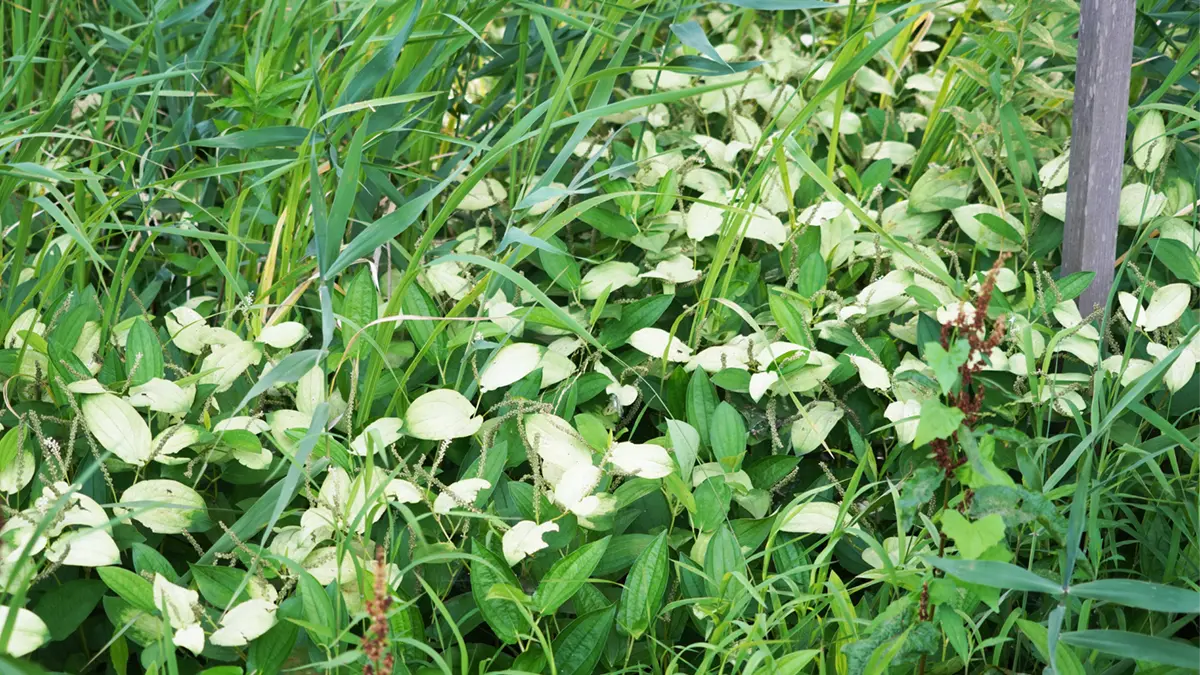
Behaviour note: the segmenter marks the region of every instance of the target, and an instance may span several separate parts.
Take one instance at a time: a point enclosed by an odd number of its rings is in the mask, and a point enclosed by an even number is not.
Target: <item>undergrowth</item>
[[[101,3],[33,0],[0,5],[0,492],[5,496],[0,541],[0,670],[16,673],[780,673],[1165,673],[1198,669],[1200,391],[1197,6],[1188,0],[1139,0],[1114,287],[1107,306],[1077,307],[1094,274],[1061,270],[1079,8],[1074,0],[929,2],[742,0],[721,4],[444,0]]]

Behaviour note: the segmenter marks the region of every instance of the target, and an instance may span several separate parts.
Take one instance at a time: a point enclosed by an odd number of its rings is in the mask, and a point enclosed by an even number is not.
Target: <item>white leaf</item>
[[[641,278],[656,278],[672,284],[683,284],[692,282],[699,278],[701,273],[695,269],[693,259],[680,253],[669,259],[658,263],[653,271],[640,274]]]
[[[525,417],[525,438],[530,447],[537,453],[541,463],[542,474],[546,481],[552,485],[557,485],[565,472],[581,464],[591,465],[592,450],[566,420],[551,414],[537,413]]]
[[[746,238],[762,241],[777,249],[781,249],[788,236],[788,229],[781,220],[761,205],[755,205],[752,210],[750,218],[744,227],[744,234]]]
[[[755,373],[751,375],[748,389],[753,401],[758,402],[762,397],[779,379],[779,373],[772,371],[769,372]]]
[[[269,430],[270,426],[265,420],[248,416],[235,416],[217,422],[213,427],[213,431],[218,433],[223,431],[238,430],[245,430],[257,435]]]
[[[491,483],[485,479],[477,478],[468,478],[448,485],[445,492],[438,495],[434,502],[433,511],[438,514],[445,515],[461,504],[472,504],[476,499],[479,492],[491,487]]]
[[[1139,328],[1146,331],[1157,330],[1178,321],[1192,300],[1192,288],[1185,283],[1168,283],[1168,285],[1159,287],[1150,298],[1150,303],[1139,314],[1137,323]],[[1133,321],[1133,307],[1136,307],[1136,299],[1131,295],[1125,293],[1117,298],[1129,321]],[[1133,300],[1133,306],[1129,306],[1129,300]]]
[[[952,210],[952,214],[962,231],[966,234],[980,246],[987,249],[999,251],[1015,251],[1020,250],[1022,244],[1010,240],[982,224],[977,218],[980,214],[988,214],[1000,218],[1013,227],[1023,238],[1027,236],[1024,224],[1012,215],[1001,211],[990,205],[975,204],[962,206]]]
[[[553,501],[562,507],[581,517],[595,516],[601,504],[592,493],[599,484],[603,474],[599,468],[589,464],[579,464],[566,472],[555,486],[552,495]]]
[[[1185,348],[1168,368],[1163,380],[1169,391],[1176,392],[1183,388],[1191,379],[1197,365],[1197,359],[1190,349]],[[1149,343],[1146,348],[1147,352],[1157,361],[1166,358],[1173,350],[1165,346],[1155,343]]]
[[[839,505],[826,502],[810,502],[794,508],[785,515],[783,524],[779,529],[785,532],[809,534],[831,534],[837,526],[840,509]]]
[[[67,386],[68,391],[77,394],[101,394],[108,393],[102,384],[94,378],[90,378],[69,383]]]
[[[1104,359],[1101,365],[1105,371],[1115,375],[1120,375],[1121,386],[1127,386],[1142,377],[1153,367],[1153,363],[1146,360],[1133,358],[1124,363],[1124,370],[1122,370],[1123,360],[1122,355],[1114,355]]]
[[[190,410],[194,400],[195,389],[192,385],[184,389],[174,382],[160,378],[153,378],[145,383],[131,388],[129,392],[129,403],[135,407],[147,407],[154,411],[177,415],[184,415]]]
[[[680,184],[701,193],[713,191],[723,191],[731,188],[729,180],[722,174],[710,169],[699,167],[688,170],[683,176]]]
[[[791,438],[793,447],[799,454],[803,454],[814,451],[821,445],[837,423],[844,415],[844,411],[832,403],[821,401],[816,401],[805,406],[799,418],[791,426]]]
[[[1075,356],[1089,366],[1096,366],[1099,361],[1099,347],[1096,340],[1087,338],[1079,334],[1075,334],[1062,339],[1055,348],[1054,352],[1066,352]]]
[[[501,348],[491,359],[480,373],[479,384],[482,393],[508,386],[520,380],[538,368],[542,358],[543,347],[530,343],[511,343]]]
[[[476,183],[456,208],[461,211],[475,211],[485,209],[504,201],[507,197],[507,193],[502,183],[497,179],[488,177]]]
[[[284,349],[292,347],[307,336],[308,330],[302,323],[291,321],[264,327],[258,337],[257,341],[277,349]]]
[[[884,77],[875,71],[869,68],[864,67],[858,69],[854,77],[855,84],[861,89],[869,93],[891,97],[895,97],[895,92],[890,82]]]
[[[84,422],[89,431],[104,448],[126,462],[136,466],[143,466],[148,462],[151,451],[151,435],[149,427],[146,422],[129,403],[112,394],[101,394],[86,397],[81,406]]]
[[[1047,190],[1058,188],[1067,183],[1070,155],[1070,151],[1068,150],[1045,163],[1039,171],[1038,176],[1043,188]]]
[[[919,421],[918,417],[920,413],[921,404],[920,400],[910,400],[906,401],[896,401],[889,404],[883,414],[888,420],[893,422],[895,431],[898,441],[902,444],[910,444],[914,441]]]
[[[530,520],[525,520],[517,523],[502,537],[502,549],[506,560],[510,566],[514,565],[522,559],[548,547],[542,538],[546,533],[559,531],[558,525],[552,521],[540,524]]]
[[[210,642],[215,645],[229,647],[242,646],[263,635],[276,624],[276,608],[273,604],[261,599],[250,599],[234,607],[222,617],[219,628],[210,636]]]
[[[0,469],[0,492],[7,494],[14,494],[25,488],[31,481],[36,469],[36,463],[33,453],[28,450],[23,449],[20,455],[14,457],[7,465]]]
[[[1145,113],[1135,128],[1131,141],[1132,157],[1135,166],[1149,173],[1156,171],[1165,156],[1168,142],[1165,123],[1162,113],[1156,110],[1150,110]]]
[[[577,367],[567,356],[543,348],[537,367],[542,369],[540,388],[545,388],[564,381],[577,371]]]
[[[99,362],[100,338],[101,331],[99,323],[94,321],[88,321],[83,324],[81,332],[71,352],[76,355],[92,374],[97,374],[102,366]]]
[[[1118,221],[1121,226],[1136,227],[1141,226],[1158,216],[1164,210],[1167,200],[1164,194],[1154,191],[1144,183],[1134,183],[1123,188],[1120,192]]]
[[[12,656],[21,657],[37,649],[49,639],[50,635],[48,628],[40,617],[32,611],[22,608],[16,608],[17,613],[12,632],[8,641],[6,653]],[[0,605],[0,625],[6,625],[11,607]]]
[[[204,317],[194,310],[185,306],[181,306],[170,310],[164,318],[167,330],[175,345],[184,352],[194,355],[200,355],[209,343],[207,339],[209,327]]]
[[[458,392],[450,389],[438,389],[424,394],[412,402],[405,414],[405,429],[408,435],[425,440],[440,441],[474,435],[482,425],[483,417],[477,416],[474,404]]]
[[[656,358],[665,358],[669,361],[676,362],[687,362],[692,352],[691,348],[677,338],[671,335],[664,330],[656,328],[641,328],[630,337],[629,344],[643,353]]]
[[[443,294],[460,301],[470,291],[470,283],[463,275],[463,267],[457,263],[452,261],[434,263],[425,268],[425,279],[434,294]]]
[[[403,503],[419,503],[422,499],[423,493],[412,483],[406,480],[400,479],[391,479],[385,489],[385,496],[398,502]]]
[[[645,66],[633,71],[630,76],[631,86],[636,89],[647,90],[655,90],[660,92],[671,91],[685,88],[691,85],[692,77],[686,74],[663,69],[661,64],[645,64]]]
[[[749,348],[743,344],[728,344],[709,347],[691,357],[688,361],[685,370],[690,372],[699,367],[709,373],[715,373],[727,368],[749,370]]]
[[[609,460],[620,472],[637,476],[642,478],[653,479],[662,478],[674,472],[675,465],[666,449],[654,444],[641,444],[629,442],[619,442],[612,447]]]
[[[288,436],[288,430],[295,429],[306,432],[311,423],[313,416],[289,409],[281,409],[267,414],[266,421],[269,425],[271,436],[277,447],[287,455],[294,454],[297,442]]]
[[[116,543],[110,534],[102,529],[81,530],[83,529],[65,533],[52,543],[46,551],[46,558],[60,565],[82,567],[99,567],[120,564],[120,553]]]
[[[857,370],[864,385],[871,389],[882,391],[888,390],[891,385],[889,373],[885,368],[867,357],[852,355],[848,357]]]
[[[638,267],[631,263],[613,261],[598,265],[592,268],[583,276],[579,289],[580,297],[585,300],[596,300],[607,290],[611,293],[626,287],[635,285],[639,282]]]
[[[594,366],[595,371],[605,376],[611,382],[606,387],[606,393],[615,398],[621,406],[628,406],[632,404],[636,401],[640,391],[633,385],[622,385],[605,365],[597,361]]]
[[[122,493],[119,502],[124,513],[128,513],[136,521],[157,534],[176,534],[186,531],[198,522],[207,523],[207,510],[204,498],[191,488],[174,480],[162,479],[152,479],[136,483]]]
[[[690,206],[685,217],[686,232],[689,238],[698,241],[714,235],[720,230],[725,214],[725,209],[718,205],[729,203],[727,194],[720,192],[708,192],[701,195],[698,200]]]
[[[155,607],[164,612],[172,627],[178,630],[199,623],[193,607],[199,604],[199,597],[197,591],[179,586],[169,581],[160,574],[155,573],[153,584],[153,595]]]
[[[862,125],[861,118],[854,113],[847,110],[843,110],[840,116],[840,122],[838,126],[839,135],[847,136],[858,135],[861,131]],[[830,110],[822,110],[817,113],[815,118],[819,125],[826,129],[832,130],[834,121],[834,111]]]
[[[196,623],[178,630],[177,629],[172,639],[176,646],[183,647],[197,655],[203,650],[205,641],[203,628],[200,624]]]
[[[250,367],[259,363],[262,357],[262,352],[256,344],[240,340],[233,343],[213,347],[211,352],[202,362],[201,371],[206,371],[199,383],[216,385],[215,393],[223,392],[231,388],[236,379]]]
[[[165,458],[171,457],[180,451],[195,444],[201,440],[203,433],[202,429],[193,425],[179,424],[166,429],[156,436],[151,444],[152,449],[151,454],[154,460],[163,462]]]
[[[404,420],[392,417],[378,419],[370,423],[351,443],[349,448],[352,453],[359,456],[367,456],[369,446],[368,441],[372,433],[377,434],[378,438],[374,447],[377,453],[382,451],[400,439],[403,435]]]
[[[895,168],[909,165],[915,157],[916,149],[912,144],[894,141],[882,141],[864,145],[862,153],[864,158],[872,161],[886,159],[890,160]]]
[[[4,343],[4,348],[8,349],[19,348],[26,344],[25,334],[30,332],[39,336],[44,336],[46,325],[40,321],[37,310],[30,308],[19,315],[13,322],[5,336]]]
[[[763,133],[760,127],[752,118],[737,114],[733,114],[730,119],[734,142],[742,143],[748,146],[756,146],[759,142]]]

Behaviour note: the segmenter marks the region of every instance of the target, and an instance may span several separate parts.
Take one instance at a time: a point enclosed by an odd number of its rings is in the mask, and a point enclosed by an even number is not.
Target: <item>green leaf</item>
[[[628,240],[638,234],[638,229],[632,221],[614,212],[601,207],[597,207],[581,212],[578,216],[579,220],[595,228],[603,234],[621,240]]]
[[[702,531],[711,532],[721,525],[727,519],[733,492],[722,476],[711,476],[696,486],[693,492],[696,510],[692,515],[694,525]]]
[[[1168,665],[1195,672],[1200,661],[1200,649],[1193,645],[1163,638],[1116,630],[1085,630],[1065,633],[1060,636],[1061,641],[1074,646],[1091,649],[1116,656],[1142,662],[1150,662]]]
[[[617,607],[613,605],[582,614],[565,626],[553,642],[553,652],[555,660],[556,672],[560,675],[588,675],[594,672],[607,644]]]
[[[305,571],[301,571],[298,587],[305,619],[313,628],[309,629],[309,633],[316,643],[321,644],[327,643],[332,634],[331,627],[335,625],[335,616],[332,602],[327,592],[313,576]],[[314,630],[322,629],[322,634],[313,635]]]
[[[917,337],[918,353],[921,358],[925,358],[927,351],[927,345],[940,342],[941,326],[936,320],[926,313],[918,313],[917,330]]]
[[[1061,302],[1075,299],[1086,290],[1095,276],[1095,272],[1089,271],[1076,272],[1054,282],[1057,293],[1050,289],[1045,292],[1041,311],[1051,312],[1055,306]]]
[[[126,348],[126,363],[131,372],[129,383],[133,386],[144,384],[153,378],[162,378],[164,374],[164,366],[162,348],[157,336],[154,331],[146,321],[141,318],[136,318],[127,337]]]
[[[824,259],[819,252],[814,252],[807,257],[801,265],[796,288],[797,292],[806,297],[810,298],[816,293],[824,288],[828,278],[828,269]]]
[[[162,554],[146,545],[136,541],[132,546],[132,554],[134,569],[140,574],[160,574],[170,582],[177,583],[178,575],[171,563]]]
[[[705,573],[714,587],[710,588],[714,597],[719,597],[724,586],[727,574],[746,574],[746,561],[739,542],[733,530],[728,523],[723,523],[708,542],[704,557],[704,565]]]
[[[745,424],[741,416],[733,406],[726,402],[722,402],[716,408],[713,414],[709,431],[710,437],[710,442],[715,458],[730,471],[739,470],[746,451],[747,435]]]
[[[620,632],[636,639],[646,632],[657,614],[666,588],[669,574],[669,550],[667,542],[667,531],[663,531],[645,548],[635,561],[627,578],[618,605],[616,621]]]
[[[20,445],[19,441],[22,435],[22,430],[19,425],[8,430],[0,436],[0,470],[7,468],[14,462],[17,456]]]
[[[939,467],[928,466],[917,470],[906,480],[902,482],[900,494],[896,504],[900,514],[902,531],[907,531],[911,526],[921,506],[929,502],[933,497],[937,489],[941,486],[946,473]]]
[[[538,612],[544,615],[552,614],[563,604],[572,598],[588,580],[607,551],[611,537],[604,538],[580,547],[565,557],[555,562],[538,584],[533,596],[533,603]]]
[[[700,434],[693,426],[678,420],[670,419],[666,421],[669,436],[680,474],[684,481],[690,481],[693,469],[700,450]]]
[[[710,444],[710,421],[717,407],[717,393],[706,372],[698,367],[692,374],[687,388],[686,405],[687,422],[699,433],[701,443]]]
[[[283,665],[290,655],[295,645],[299,632],[299,626],[287,621],[280,621],[265,633],[252,641],[249,647],[247,666],[250,672],[263,673],[277,673],[283,671]]]
[[[152,613],[156,611],[151,583],[134,572],[119,567],[109,566],[97,568],[97,573],[105,585],[136,610]]]
[[[1200,260],[1189,246],[1177,240],[1160,238],[1151,241],[1150,245],[1156,259],[1162,262],[1170,272],[1180,279],[1194,285],[1200,285]]]
[[[430,320],[417,319],[413,320],[406,320],[403,325],[416,345],[422,346],[433,340],[433,344],[426,356],[435,362],[443,359],[447,351],[447,336],[444,331],[434,336],[436,321],[442,314],[438,307],[420,286],[414,283],[409,285],[402,302],[402,308],[405,314],[420,317],[431,317]]]
[[[43,620],[49,631],[51,640],[56,642],[67,638],[83,623],[97,606],[107,589],[105,584],[95,579],[74,579],[55,586],[45,593],[31,609]]]
[[[626,345],[631,335],[638,330],[653,326],[670,306],[674,297],[673,295],[658,295],[641,299],[623,307],[620,319],[614,322],[607,323],[598,335],[598,339],[601,344],[609,348]]]
[[[924,360],[933,370],[944,396],[948,395],[959,384],[961,377],[960,369],[967,361],[970,355],[971,348],[968,342],[962,339],[953,341],[949,351],[942,348],[940,343],[934,342],[925,345]]]
[[[1022,619],[1016,622],[1021,631],[1034,645],[1043,661],[1049,662],[1049,632],[1046,627],[1034,622]],[[1085,675],[1086,671],[1078,656],[1068,647],[1064,647],[1061,641],[1056,645],[1055,668],[1057,675]]]
[[[929,399],[922,402],[917,429],[913,444],[916,448],[926,444],[935,439],[945,439],[952,435],[961,425],[964,415],[959,409],[947,406],[935,399]]]
[[[209,603],[223,609],[248,599],[248,584],[242,584],[249,572],[235,568],[206,565],[192,565],[191,570],[196,581],[201,596]],[[240,587],[241,592],[234,596]]]
[[[1039,592],[1057,595],[1062,593],[1062,587],[1023,568],[1005,562],[981,560],[953,560],[926,556],[927,562],[948,574],[968,582],[995,588],[1034,592]]]
[[[568,254],[566,245],[557,236],[550,236],[545,241],[546,245],[562,252],[555,254],[539,247],[537,253],[541,267],[555,284],[568,291],[575,291],[581,283],[581,272],[579,264],[572,256]]]
[[[473,552],[478,558],[470,563],[470,580],[472,595],[484,619],[500,640],[508,644],[515,644],[527,622],[517,607],[513,603],[503,599],[489,599],[489,594],[493,586],[501,583],[520,588],[520,584],[503,559],[489,550],[479,540],[473,542]]]
[[[954,541],[960,553],[964,558],[975,560],[981,557],[986,550],[1004,540],[1005,527],[1002,517],[998,514],[993,514],[972,523],[956,510],[948,509],[943,512],[942,521],[942,531]]]
[[[809,345],[808,333],[805,329],[807,323],[798,300],[787,296],[782,289],[773,287],[769,290],[768,297],[769,307],[773,319],[789,340],[800,345]]]
[[[353,357],[365,355],[370,348],[369,341],[370,331],[362,330],[378,317],[378,299],[371,272],[367,266],[363,266],[347,286],[341,313],[346,320],[341,323],[342,339],[344,345],[352,345],[346,355]]]
[[[670,30],[683,44],[699,52],[706,58],[722,66],[725,74],[734,72],[712,45],[699,24],[693,20],[682,23],[671,23]]]
[[[1087,582],[1069,587],[1068,593],[1075,596],[1095,599],[1147,610],[1167,613],[1190,614],[1200,613],[1200,592],[1184,588],[1128,579],[1109,579]]]
[[[191,141],[191,146],[242,150],[269,147],[291,147],[299,145],[305,142],[310,133],[307,128],[292,126],[273,126],[234,132],[223,136]]]
[[[996,215],[988,213],[979,213],[975,217],[978,222],[988,229],[1005,239],[1019,244],[1023,242],[1024,238],[1012,225]]]

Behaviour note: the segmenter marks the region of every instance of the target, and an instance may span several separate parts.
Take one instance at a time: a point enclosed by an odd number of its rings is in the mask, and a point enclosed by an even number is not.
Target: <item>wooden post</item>
[[[1063,275],[1084,270],[1096,272],[1095,278],[1077,301],[1081,312],[1085,317],[1098,305],[1105,305],[1113,282],[1119,200],[1126,133],[1135,10],[1135,0],[1082,0],[1069,169],[1067,208],[1063,246]]]

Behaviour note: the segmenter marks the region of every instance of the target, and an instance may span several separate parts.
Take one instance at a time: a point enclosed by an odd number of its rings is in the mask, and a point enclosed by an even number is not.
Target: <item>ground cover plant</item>
[[[727,4],[417,0],[374,2],[28,2],[0,5],[0,395],[0,584],[0,668],[6,673],[838,673],[1189,673],[1199,667],[1200,305],[1198,10],[1189,0],[1139,0],[1114,295],[1108,308],[1075,307],[1093,274],[1060,271],[1079,7],[1074,0],[927,2],[741,0]]]

